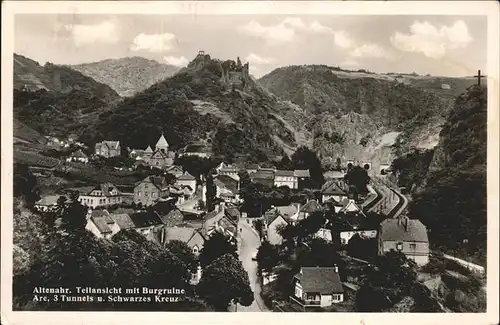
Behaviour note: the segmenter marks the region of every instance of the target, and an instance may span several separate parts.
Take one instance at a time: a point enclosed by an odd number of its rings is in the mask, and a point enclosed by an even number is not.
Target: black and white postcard
[[[482,325],[498,323],[498,240],[499,4],[494,1],[421,2],[165,1],[81,1],[5,1],[2,16],[2,324],[145,324],[309,322],[372,324],[448,324],[459,322]]]

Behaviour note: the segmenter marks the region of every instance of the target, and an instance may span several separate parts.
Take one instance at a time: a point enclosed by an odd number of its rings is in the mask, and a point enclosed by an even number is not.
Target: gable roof
[[[156,147],[168,147],[169,145],[164,136],[162,132],[160,139],[159,137],[159,139],[156,144]]]
[[[225,216],[229,218],[231,221],[236,222],[240,217],[240,211],[235,207],[231,206],[226,208],[225,209]]]
[[[284,206],[279,206],[275,207],[279,214],[286,218],[292,217],[294,215],[299,211],[298,207],[296,205],[290,204],[292,205]]]
[[[295,278],[299,280],[304,292],[317,293],[323,294],[342,293],[344,292],[340,278],[338,274],[333,267],[302,267],[300,272],[295,275]]]
[[[152,146],[147,145],[149,146],[143,151],[146,153],[153,153],[153,151],[151,147]]]
[[[315,200],[309,200],[305,205],[301,207],[300,212],[307,213],[313,213],[322,209],[321,205]]]
[[[416,219],[411,219],[404,217],[400,219],[387,219],[382,221],[379,235],[380,235],[382,240],[387,241],[397,241],[420,242],[428,242],[427,230],[424,224],[420,220]]]
[[[165,190],[169,188],[169,185],[164,177],[160,176],[155,176],[149,175],[151,176],[148,176],[142,181],[136,184],[138,185],[144,183],[150,183],[156,187],[160,190]]]
[[[264,215],[264,218],[265,222],[268,226],[278,219],[280,219],[284,221],[286,223],[288,223],[290,219],[289,217],[285,217],[279,213],[276,209],[271,209],[267,211],[266,211]]]
[[[325,179],[343,179],[345,175],[345,173],[340,171],[328,171],[323,174]]]
[[[304,170],[296,169],[295,171],[294,169],[294,174],[296,177],[303,178],[309,178],[310,176],[310,171],[308,170]]]
[[[328,181],[322,186],[321,191],[322,194],[333,195],[345,195],[347,196],[349,192],[349,188],[345,182],[341,181]]]
[[[159,225],[163,224],[163,223],[158,214],[154,212],[137,212],[130,215],[130,218],[134,224],[136,228],[140,228]]]
[[[56,205],[60,195],[48,195],[50,196],[45,196],[36,202],[36,205],[41,205],[45,206]]]
[[[93,217],[103,217],[108,216],[110,215],[108,211],[106,209],[100,210],[102,209],[95,209],[90,212],[90,216]]]
[[[110,215],[113,220],[114,220],[121,230],[135,228],[135,224],[134,223],[130,217],[130,215],[126,213],[114,213]]]
[[[217,175],[214,179],[214,183],[216,179],[217,180],[225,185],[225,187],[234,193],[236,193],[238,190],[238,186],[239,176],[237,180],[235,177],[234,177],[227,175]]]
[[[101,234],[105,234],[110,233],[112,232],[108,225],[108,224],[104,217],[90,217],[90,219],[94,224],[97,228]]]
[[[275,172],[272,170],[264,170],[260,169],[255,172],[254,172],[249,175],[252,180],[257,179],[262,179],[273,180],[274,178]]]
[[[89,191],[85,194],[89,195],[95,190],[99,190],[101,191],[103,196],[112,196],[112,194],[110,193],[114,188],[117,192],[117,195],[120,195],[121,193],[118,188],[118,187],[111,183],[107,182],[108,183],[102,183],[95,187],[94,187]]]
[[[294,171],[292,170],[276,170],[275,175],[276,176],[288,177],[295,176]]]
[[[186,171],[187,172],[185,172],[176,179],[178,180],[187,180],[189,181],[196,180],[196,178]]]
[[[176,208],[175,208],[166,214],[160,214],[160,218],[165,225],[169,227],[171,227],[179,225],[184,219],[184,217],[180,210]]]
[[[96,147],[99,146],[106,146],[110,149],[118,149],[120,145],[120,142],[118,141],[110,141],[106,140],[98,143],[96,143]]]
[[[201,234],[199,229],[188,227],[164,227],[165,241],[167,242],[177,240],[184,242],[191,248],[198,246],[198,248],[202,248],[205,241],[205,237]]]

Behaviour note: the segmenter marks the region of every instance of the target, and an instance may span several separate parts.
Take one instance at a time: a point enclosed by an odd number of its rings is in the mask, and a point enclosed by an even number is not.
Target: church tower
[[[165,154],[169,153],[168,152],[169,145],[164,136],[162,131],[162,133],[161,136],[158,141],[155,147],[156,150],[159,150]]]

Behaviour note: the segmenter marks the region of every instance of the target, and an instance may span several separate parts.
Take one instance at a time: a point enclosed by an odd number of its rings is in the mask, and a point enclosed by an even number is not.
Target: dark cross
[[[483,77],[487,77],[483,75],[481,75],[481,70],[478,70],[478,74],[473,77],[476,77],[478,80],[478,85],[482,84],[481,83],[481,78]]]

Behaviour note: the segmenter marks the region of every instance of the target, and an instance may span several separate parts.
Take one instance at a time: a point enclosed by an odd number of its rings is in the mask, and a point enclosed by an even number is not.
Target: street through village
[[[260,245],[260,241],[258,235],[248,222],[246,218],[241,218],[239,222],[238,228],[241,229],[238,253],[239,253],[239,258],[248,274],[251,288],[254,293],[254,301],[249,307],[239,305],[235,308],[233,305],[230,310],[240,312],[258,312],[269,311],[265,305],[260,295],[261,287],[257,277],[257,262],[252,260],[252,255],[257,252]]]

